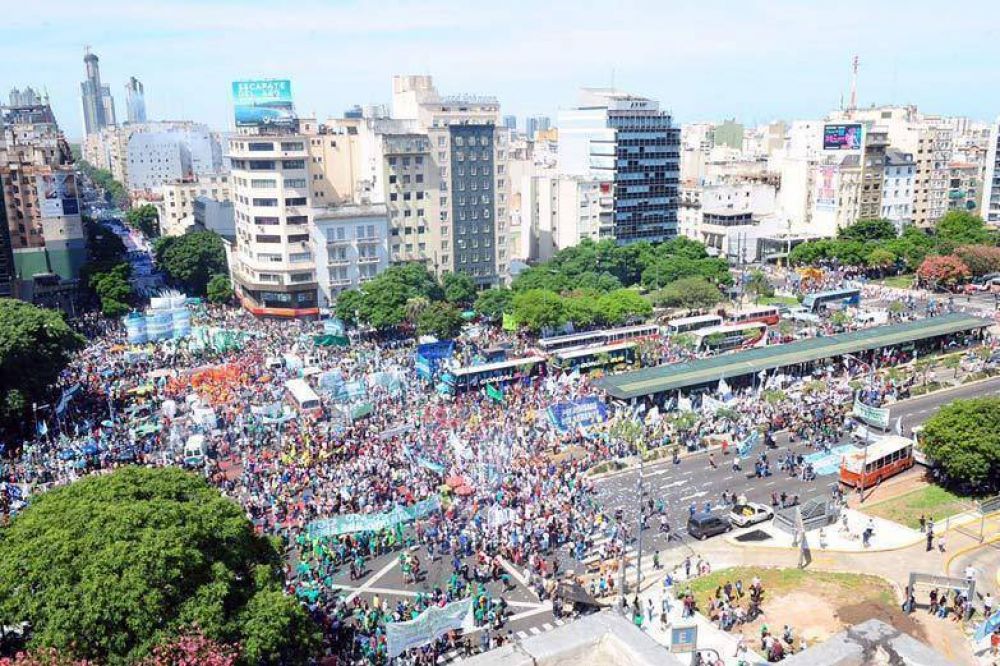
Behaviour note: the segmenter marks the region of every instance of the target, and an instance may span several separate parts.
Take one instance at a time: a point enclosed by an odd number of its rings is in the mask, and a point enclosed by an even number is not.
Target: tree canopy
[[[282,592],[281,556],[271,541],[256,534],[240,507],[195,475],[175,468],[155,469],[127,467],[105,476],[91,476],[40,495],[0,533],[0,616],[28,620],[32,628],[30,647],[52,647],[63,653],[114,665],[135,663],[195,624],[208,639],[242,646],[242,664],[304,664],[316,652],[320,639],[318,630],[299,603]]]
[[[232,300],[234,293],[229,276],[225,274],[215,274],[208,282],[206,288],[206,295],[209,301],[213,303],[227,303]]]
[[[83,160],[77,160],[75,164],[85,176],[91,180],[97,188],[104,190],[107,201],[121,207],[126,205],[128,197],[124,186],[114,178],[110,171],[96,167],[88,162]]]
[[[991,233],[987,228],[983,219],[977,215],[966,211],[954,210],[945,214],[935,225],[935,234],[943,253],[950,253],[956,246],[963,245],[988,244],[991,240]]]
[[[198,231],[178,236],[161,237],[154,244],[154,253],[158,265],[167,275],[171,282],[190,295],[204,296],[210,279],[216,274],[227,273],[225,251],[221,237],[213,231]]]
[[[83,347],[85,340],[71,329],[58,311],[41,308],[14,299],[0,299],[0,398],[0,417],[3,421],[16,423],[29,412],[33,401],[43,401],[74,351]]]
[[[554,328],[562,325],[567,321],[564,302],[560,296],[548,290],[540,289],[529,289],[515,294],[512,305],[515,317],[519,324],[536,333],[540,332],[546,328]]]
[[[691,277],[678,280],[651,294],[652,301],[656,306],[683,308],[694,310],[702,310],[712,307],[721,301],[723,296],[718,287],[702,277]]]
[[[486,289],[479,293],[475,300],[474,307],[475,311],[486,318],[493,319],[499,319],[503,313],[511,311],[513,294],[511,290],[503,288]]]
[[[417,317],[416,330],[419,335],[431,335],[441,339],[451,339],[458,335],[463,324],[461,313],[454,305],[444,302],[435,302],[427,305]]]
[[[442,286],[445,298],[449,302],[455,304],[466,305],[471,304],[476,298],[477,290],[475,282],[465,273],[449,273],[444,274],[442,281]]]
[[[421,264],[415,262],[389,268],[361,286],[360,290],[347,290],[339,294],[335,306],[337,316],[346,322],[365,324],[377,329],[386,329],[401,325],[409,319],[416,319],[425,305],[430,302],[443,300],[445,296],[444,290],[431,273]],[[420,309],[408,312],[407,304],[414,299],[422,299]]]
[[[967,400],[956,400],[941,407],[925,424],[923,435],[924,452],[944,470],[952,480],[969,482],[974,486],[995,488],[1000,477],[1000,398],[984,397]]]
[[[151,204],[144,204],[128,211],[126,215],[126,221],[129,225],[143,233],[148,238],[153,238],[159,236],[160,230],[158,212],[155,206]]]

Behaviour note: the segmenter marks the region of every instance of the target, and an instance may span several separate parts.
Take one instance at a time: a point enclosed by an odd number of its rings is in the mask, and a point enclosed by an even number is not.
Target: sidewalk
[[[847,516],[846,529],[843,521],[820,528],[806,531],[806,543],[813,552],[817,551],[866,553],[904,548],[916,544],[925,538],[919,531],[911,529],[889,520],[869,516],[853,509],[844,509],[841,516]],[[751,542],[754,547],[772,549],[776,548],[795,549],[799,547],[793,535],[776,527],[772,521],[741,530],[738,534],[727,536],[726,541],[735,546],[746,546],[747,542],[737,541],[740,536],[756,530],[763,532],[770,536],[768,540]],[[867,547],[863,544],[862,533],[870,525],[873,529],[873,535]]]

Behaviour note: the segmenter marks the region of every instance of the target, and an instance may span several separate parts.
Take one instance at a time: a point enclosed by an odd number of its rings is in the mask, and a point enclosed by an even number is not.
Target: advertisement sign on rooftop
[[[295,120],[292,98],[290,80],[285,79],[236,80],[232,84],[232,92],[234,103],[235,121],[237,126],[260,126],[288,124]]]
[[[860,150],[862,146],[862,138],[863,132],[861,124],[854,123],[850,124],[830,124],[824,126],[823,145],[823,150]]]

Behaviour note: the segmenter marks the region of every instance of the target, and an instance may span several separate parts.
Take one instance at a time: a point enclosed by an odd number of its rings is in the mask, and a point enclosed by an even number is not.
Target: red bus
[[[779,309],[775,306],[762,306],[733,312],[728,317],[728,323],[735,324],[754,322],[761,322],[770,326],[777,325],[780,319]]]
[[[841,461],[840,474],[840,481],[849,486],[867,488],[875,485],[883,480],[914,466],[913,440],[901,436],[891,435],[880,438],[867,446],[867,452],[861,450],[844,456]]]

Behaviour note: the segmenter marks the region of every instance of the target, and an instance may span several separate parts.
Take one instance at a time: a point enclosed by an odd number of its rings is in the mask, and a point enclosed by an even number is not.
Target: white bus
[[[304,413],[318,414],[321,410],[320,398],[304,379],[292,379],[285,382],[285,387],[292,401],[299,412]]]
[[[704,328],[720,326],[723,322],[722,316],[714,315],[701,315],[674,319],[667,321],[665,327],[665,331],[666,335],[674,335],[693,332]]]
[[[659,326],[652,324],[609,329],[605,329],[539,339],[536,347],[544,353],[551,354],[558,351],[624,342],[643,338],[659,336]]]
[[[761,341],[767,330],[767,324],[762,322],[748,322],[740,324],[725,325],[701,329],[692,333],[696,341],[695,346],[696,351],[710,350],[715,351],[727,351],[738,348],[751,346]]]

